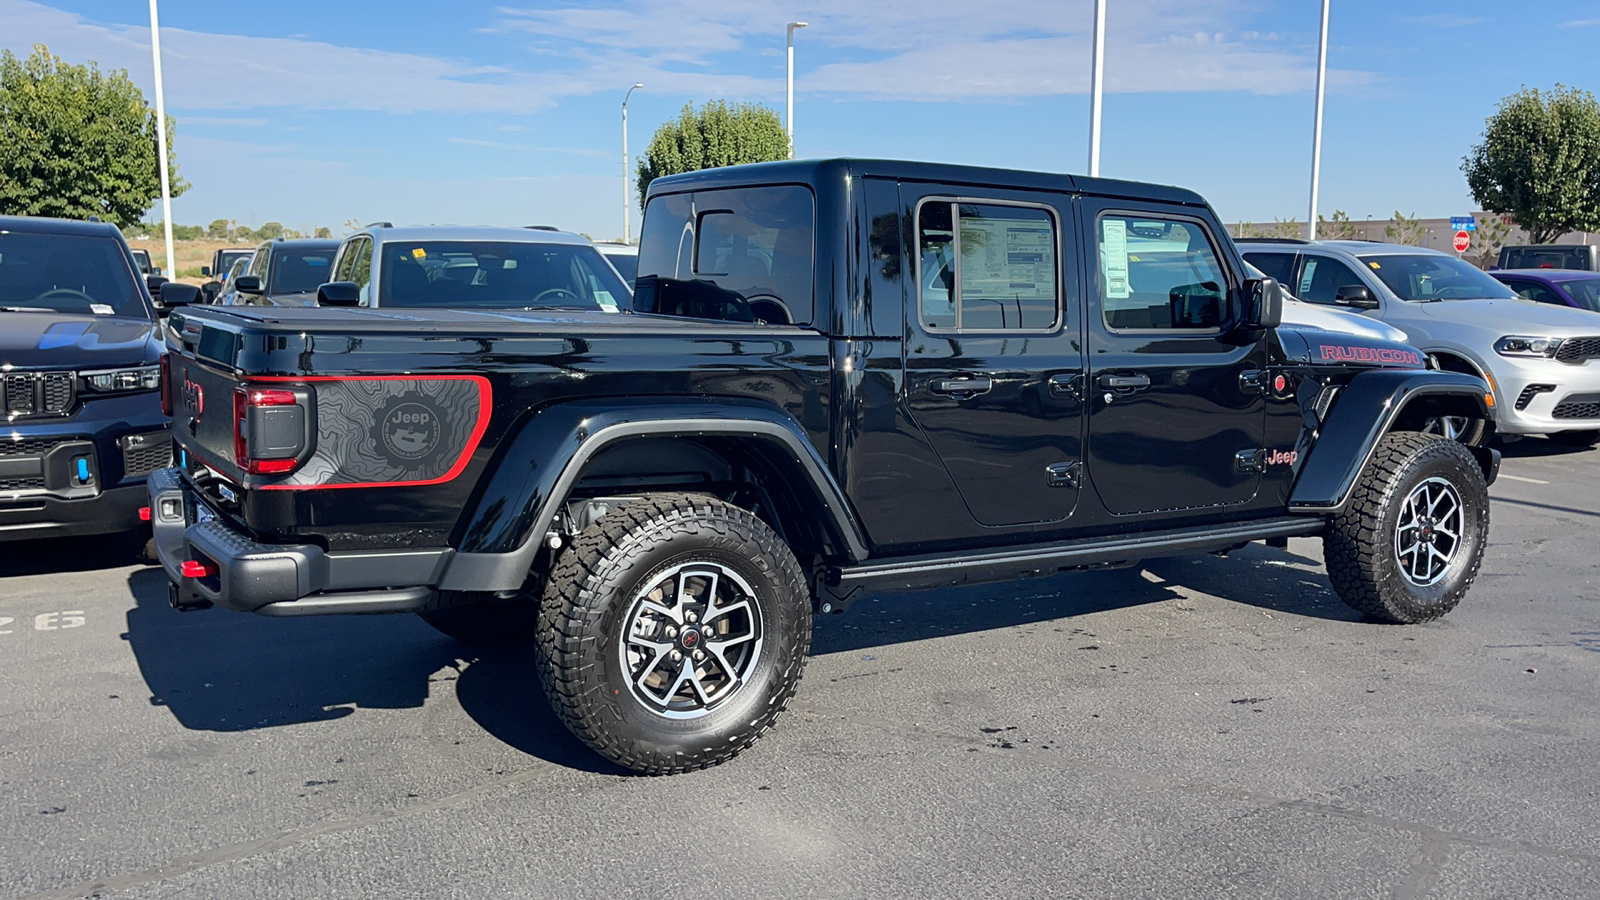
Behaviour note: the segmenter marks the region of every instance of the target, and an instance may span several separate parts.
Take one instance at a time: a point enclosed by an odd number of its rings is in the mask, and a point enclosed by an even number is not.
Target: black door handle
[[[988,392],[992,387],[992,380],[986,376],[960,376],[962,377],[933,379],[929,388],[935,393],[953,395],[974,395]]]
[[[1102,388],[1117,390],[1135,390],[1149,387],[1151,383],[1149,376],[1144,375],[1121,376],[1117,375],[1101,375],[1098,382]]]

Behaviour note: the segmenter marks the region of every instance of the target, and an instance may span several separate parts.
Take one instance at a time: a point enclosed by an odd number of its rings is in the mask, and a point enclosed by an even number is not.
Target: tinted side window
[[[1295,295],[1303,301],[1333,305],[1338,290],[1343,287],[1364,285],[1363,281],[1350,267],[1335,259],[1307,254],[1304,258],[1303,268]]]
[[[1278,281],[1287,290],[1292,287],[1292,277],[1295,259],[1295,254],[1291,253],[1252,252],[1244,254],[1245,259],[1268,276]]]
[[[256,250],[252,258],[246,273],[258,277],[265,278],[267,266],[267,261],[269,253],[269,248],[263,247]]]
[[[1218,256],[1204,228],[1196,222],[1128,214],[1103,214],[1097,230],[1102,308],[1106,326],[1114,330],[1215,330],[1221,327],[1227,305],[1227,282]]]
[[[933,332],[1022,330],[1049,331],[1057,325],[1060,303],[1057,229],[1051,212],[1040,207],[935,199],[922,202],[918,212],[918,260],[919,312],[923,326]]]
[[[806,325],[814,321],[814,202],[809,188],[798,186],[723,189],[657,196],[648,203],[642,234],[635,305],[640,311],[700,318]]]
[[[1520,296],[1541,303],[1562,306],[1567,305],[1563,299],[1548,287],[1534,282],[1519,281],[1507,283]]]

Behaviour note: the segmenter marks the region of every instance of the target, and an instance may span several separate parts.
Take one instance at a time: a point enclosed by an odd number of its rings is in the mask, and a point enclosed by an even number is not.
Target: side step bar
[[[840,611],[867,589],[890,589],[925,588],[1047,575],[1067,569],[1101,566],[1129,565],[1140,560],[1221,551],[1255,541],[1317,534],[1325,528],[1326,519],[1314,516],[1297,516],[1249,521],[1220,527],[1214,526],[1073,540],[1053,544],[977,552],[954,557],[946,555],[910,557],[826,570],[817,591],[825,613]]]
[[[340,614],[370,614],[408,612],[417,610],[433,599],[433,589],[425,587],[413,587],[404,589],[336,592],[315,594],[295,600],[270,603],[253,610],[260,615],[278,617],[313,616]]]

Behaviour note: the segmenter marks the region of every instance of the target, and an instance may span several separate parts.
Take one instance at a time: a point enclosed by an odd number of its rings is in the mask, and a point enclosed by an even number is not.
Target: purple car
[[[1572,307],[1600,313],[1600,272],[1542,268],[1499,270],[1488,273],[1524,298],[1547,304]]]

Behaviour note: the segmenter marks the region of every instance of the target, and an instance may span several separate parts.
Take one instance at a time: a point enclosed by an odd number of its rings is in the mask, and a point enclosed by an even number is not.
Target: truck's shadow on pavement
[[[545,702],[529,651],[481,651],[443,637],[413,615],[337,616],[298,619],[276,619],[217,610],[181,614],[168,606],[164,572],[153,568],[132,573],[128,585],[138,604],[127,612],[127,637],[150,693],[150,704],[166,708],[185,728],[202,731],[233,732],[342,718],[361,708],[391,709],[421,707],[432,690],[455,691],[462,707],[478,725],[513,748],[563,766],[602,772],[620,772],[572,738]]]
[[[119,568],[138,563],[147,536],[140,534],[112,534],[103,536],[41,539],[0,543],[0,578]]]
[[[420,708],[433,690],[454,690],[463,710],[482,728],[511,747],[558,765],[597,772],[621,773],[568,734],[544,700],[531,650],[484,651],[456,643],[410,615],[276,619],[219,611],[180,613],[168,606],[163,571],[150,567],[130,574],[129,587],[138,604],[127,613],[127,637],[151,693],[150,704],[166,708],[186,729],[235,732],[338,719],[364,708]],[[1309,561],[1275,549],[1253,546],[1224,559],[1204,558],[1154,561],[1141,568],[1160,580],[1152,581],[1139,568],[1063,574],[1049,578],[867,598],[844,616],[818,617],[813,653],[819,655],[1030,624],[1070,628],[1074,619],[1094,612],[1179,599],[1175,586],[1294,615],[1354,621],[1358,616],[1338,602],[1323,577],[1291,566]]]

